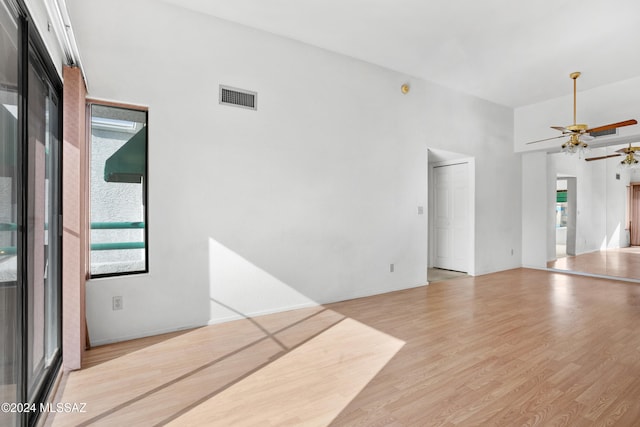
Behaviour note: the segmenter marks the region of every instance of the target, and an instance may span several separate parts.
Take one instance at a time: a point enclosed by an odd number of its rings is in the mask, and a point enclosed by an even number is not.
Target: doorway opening
[[[627,199],[627,225],[629,232],[630,246],[640,246],[640,182],[631,182],[628,188]]]
[[[475,164],[473,158],[463,154],[429,148],[428,153],[428,229],[428,265],[427,278],[429,282],[439,281],[445,278],[451,278],[474,274],[475,256],[474,250],[475,244]]]
[[[568,256],[575,256],[576,250],[576,228],[577,214],[576,191],[576,178],[567,176],[558,175],[556,181],[555,208],[555,259],[564,258]]]

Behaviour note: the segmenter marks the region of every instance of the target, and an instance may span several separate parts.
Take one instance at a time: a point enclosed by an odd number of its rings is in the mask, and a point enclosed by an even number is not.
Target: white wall
[[[549,208],[549,200],[547,188],[547,157],[545,153],[539,152],[522,154],[522,189],[521,193],[522,211],[522,263],[523,267],[545,268],[547,259],[547,228]]]
[[[417,206],[427,206],[427,146],[455,151],[476,158],[476,274],[519,267],[521,242],[520,163],[512,148],[513,110],[439,87],[430,83],[317,48],[149,0],[123,1],[72,0],[67,2],[89,80],[92,97],[149,105],[149,274],[89,281],[87,288],[87,311],[91,342],[97,344],[231,319],[241,315],[252,315],[401,289],[426,284],[427,248],[427,217],[417,214]],[[219,83],[258,92],[258,111],[219,106],[217,97]],[[125,310],[111,311],[111,297],[123,295]],[[400,85],[410,82],[411,93],[402,95]],[[395,273],[389,273],[389,263],[395,263]]]
[[[417,132],[427,132],[426,139],[428,148],[437,148],[462,154],[475,159],[476,198],[475,251],[475,274],[479,275],[519,267],[521,262],[521,213],[520,196],[521,186],[520,159],[508,145],[513,137],[513,110],[427,83],[427,90],[424,94],[427,111],[418,113],[418,122],[414,124]]]
[[[546,171],[546,219],[547,239],[546,260],[551,261],[556,259],[556,242],[557,238],[556,231],[556,214],[557,192],[558,180],[557,182],[556,161],[555,156],[547,156],[546,163],[547,168]]]
[[[606,160],[605,168],[606,198],[605,208],[607,237],[605,244],[607,248],[613,248],[628,247],[630,243],[628,234],[626,221],[627,197],[627,187],[631,180],[631,170],[621,169],[618,166],[623,157],[614,157]],[[610,153],[614,150],[608,148],[606,152]],[[615,176],[619,174],[619,179]]]

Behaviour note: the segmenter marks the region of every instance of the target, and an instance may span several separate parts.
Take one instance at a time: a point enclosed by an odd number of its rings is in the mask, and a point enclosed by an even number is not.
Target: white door
[[[468,163],[434,167],[434,224],[435,228],[434,261],[434,267],[465,272],[468,271],[469,244],[470,240],[469,231],[469,186]]]

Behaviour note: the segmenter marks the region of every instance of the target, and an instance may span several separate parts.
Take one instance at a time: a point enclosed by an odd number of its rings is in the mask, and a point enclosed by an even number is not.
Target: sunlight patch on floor
[[[403,346],[404,342],[378,331],[352,319],[345,319],[306,343],[175,419],[169,425],[181,426],[188,425],[218,425],[223,426],[300,424],[327,425],[347,406]]]
[[[237,425],[237,417],[262,425],[269,425],[256,421],[272,412],[304,418],[311,414],[313,420],[332,419],[353,399],[405,343],[324,307],[311,307],[306,309],[241,320],[195,329],[176,335],[123,342],[91,350],[93,362],[85,368],[66,374],[53,401],[86,403],[86,412],[49,414],[46,426],[83,426],[162,425],[174,421],[179,425],[190,425],[193,419],[206,419],[205,426],[222,419],[221,425]],[[254,406],[261,409],[252,413],[247,409]]]

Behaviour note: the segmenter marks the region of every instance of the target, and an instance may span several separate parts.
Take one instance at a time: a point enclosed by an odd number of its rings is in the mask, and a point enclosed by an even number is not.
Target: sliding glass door
[[[0,402],[18,402],[19,355],[18,324],[19,319],[17,254],[18,234],[17,228],[18,218],[18,176],[19,170],[17,166],[18,136],[18,77],[19,31],[17,18],[7,9],[6,4],[0,2]],[[0,416],[0,426],[14,426],[17,422],[17,414],[1,411]]]
[[[27,337],[26,378],[26,397],[29,402],[35,401],[59,350],[60,336],[59,319],[60,315],[59,298],[59,199],[58,136],[59,132],[58,109],[58,99],[35,53],[30,51],[28,78],[27,142],[26,151],[26,263],[25,274],[26,278],[27,328],[23,337]]]
[[[59,99],[61,91],[60,79],[42,54],[44,49],[33,27],[29,27],[26,12],[14,2],[0,0],[0,403],[15,404],[0,411],[0,427],[35,424],[41,403],[46,396],[61,362],[60,237],[59,141],[61,128]],[[30,403],[36,411],[21,411],[19,404]]]

